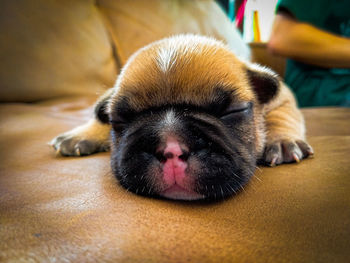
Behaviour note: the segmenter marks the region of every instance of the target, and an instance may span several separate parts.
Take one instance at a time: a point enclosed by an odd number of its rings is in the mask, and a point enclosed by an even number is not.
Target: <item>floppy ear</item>
[[[108,108],[108,104],[114,90],[112,89],[114,88],[111,88],[105,92],[98,100],[95,104],[94,110],[95,116],[96,119],[103,123],[107,124],[109,123]]]
[[[261,66],[257,64],[247,64],[247,72],[250,83],[253,89],[257,96],[258,100],[261,104],[268,103],[271,99],[275,97],[279,91],[280,80],[277,74],[268,68]]]

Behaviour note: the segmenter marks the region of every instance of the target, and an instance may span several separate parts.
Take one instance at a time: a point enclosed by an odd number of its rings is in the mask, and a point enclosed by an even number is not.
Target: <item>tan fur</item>
[[[296,102],[294,96],[284,83],[281,82],[280,92],[279,96],[264,107],[264,112],[266,123],[267,139],[271,142],[287,138],[293,140],[301,139],[305,139],[305,132],[304,121],[303,117],[301,113],[297,108]]]
[[[244,64],[239,60],[228,50],[226,46],[213,40],[212,42],[205,38],[198,42],[198,36],[194,36],[189,40],[183,41],[182,35],[173,38],[156,42],[141,49],[132,56],[119,77],[116,86],[116,91],[111,100],[112,104],[109,106],[113,107],[119,96],[126,96],[130,98],[133,106],[138,110],[159,104],[166,98],[169,103],[186,102],[201,105],[209,100],[211,97],[212,88],[217,85],[228,86],[233,86],[239,93],[240,100],[245,101],[249,101],[254,99],[254,95],[251,91],[246,89],[248,85],[248,81],[245,71]],[[157,60],[159,52],[164,48],[169,49],[176,48],[178,52],[174,56],[174,62],[167,72],[163,72]],[[210,69],[210,74],[203,73],[203,68]],[[175,83],[176,87],[169,86],[170,83]]]
[[[112,111],[121,97],[127,97],[132,107],[138,111],[154,106],[158,106],[164,103],[190,103],[196,105],[203,105],[210,101],[214,88],[219,85],[225,89],[234,90],[235,96],[240,101],[252,101],[254,105],[254,115],[256,150],[258,158],[262,156],[266,145],[287,142],[296,143],[296,141],[305,139],[305,132],[303,118],[296,105],[295,99],[289,89],[281,82],[277,95],[269,102],[265,104],[260,104],[254,91],[250,84],[247,71],[249,69],[273,75],[269,70],[240,60],[222,43],[212,39],[196,36],[184,36],[180,35],[153,43],[137,51],[129,60],[124,67],[113,90],[108,92],[109,100],[108,111]],[[94,134],[95,139],[103,141],[108,140],[108,135],[106,125],[102,125],[95,121],[84,128],[71,131],[77,136],[87,138]],[[301,152],[299,158],[303,158]]]

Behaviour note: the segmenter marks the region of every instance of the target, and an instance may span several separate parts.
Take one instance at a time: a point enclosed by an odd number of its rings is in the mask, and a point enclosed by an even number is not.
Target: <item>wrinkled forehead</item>
[[[141,50],[132,57],[124,68],[118,79],[117,84],[116,91],[112,100],[112,105],[127,98],[129,106],[139,111],[148,108],[163,105],[181,104],[204,105],[212,103],[218,103],[223,94],[230,94],[232,101],[249,101],[253,100],[253,94],[249,86],[246,70],[243,63],[236,58],[232,53],[227,50],[225,46],[213,43],[184,43],[175,41],[171,43],[167,42],[161,42],[148,47]]]

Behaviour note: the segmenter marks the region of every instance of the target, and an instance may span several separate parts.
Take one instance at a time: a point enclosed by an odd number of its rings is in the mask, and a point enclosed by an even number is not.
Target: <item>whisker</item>
[[[232,172],[235,177],[239,179],[241,179],[241,177],[239,177],[236,173]]]
[[[239,183],[240,188],[245,192],[246,192],[242,184]]]
[[[257,176],[256,172],[248,169],[248,171],[252,178],[254,178],[261,182],[263,181]],[[257,168],[259,167],[254,167]]]
[[[142,181],[145,175],[146,174],[142,174],[142,175],[140,179]]]
[[[253,174],[252,177],[255,178],[260,182],[262,182],[262,180],[255,174]]]
[[[232,188],[228,183],[227,186],[235,193],[233,194],[237,194],[236,190],[233,189],[235,188]]]
[[[222,187],[220,186],[221,193],[222,197],[223,200],[224,198],[224,193]]]
[[[253,178],[257,179],[261,184],[262,180],[255,172],[253,175]]]
[[[225,188],[229,194],[231,193],[230,189],[225,185]]]

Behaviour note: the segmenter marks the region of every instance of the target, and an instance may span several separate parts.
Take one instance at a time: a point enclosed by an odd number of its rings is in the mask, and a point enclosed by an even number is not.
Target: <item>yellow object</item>
[[[253,11],[253,30],[254,34],[253,41],[256,42],[261,42],[260,33],[259,20],[258,11],[254,10],[256,11]]]

